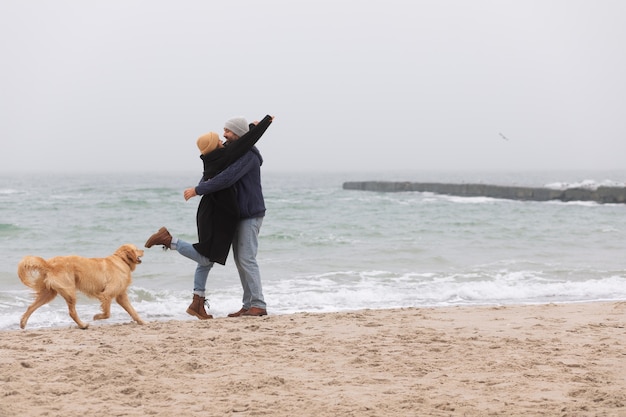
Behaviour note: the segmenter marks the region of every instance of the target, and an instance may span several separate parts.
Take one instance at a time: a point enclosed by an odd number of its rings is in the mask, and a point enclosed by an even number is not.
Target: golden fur
[[[89,297],[98,299],[101,303],[102,313],[94,315],[93,320],[106,319],[110,317],[110,307],[113,299],[128,312],[137,323],[144,324],[130,303],[126,292],[131,282],[131,273],[141,261],[144,251],[131,244],[125,244],[118,248],[113,255],[102,258],[86,258],[74,255],[53,257],[47,260],[34,256],[25,256],[18,264],[18,276],[25,285],[35,290],[36,298],[23,315],[20,322],[20,327],[25,328],[30,315],[37,309],[53,300],[58,293],[64,298],[68,306],[69,314],[81,329],[86,329],[89,325],[81,321],[76,312],[76,290],[80,291]]]

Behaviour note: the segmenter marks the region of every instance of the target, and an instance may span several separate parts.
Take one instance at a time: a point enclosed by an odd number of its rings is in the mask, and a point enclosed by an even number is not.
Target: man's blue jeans
[[[263,217],[240,219],[232,245],[234,257],[243,290],[242,306],[245,310],[251,307],[256,307],[266,309],[262,288],[261,277],[259,267],[256,259],[258,248],[258,237],[263,220]]]

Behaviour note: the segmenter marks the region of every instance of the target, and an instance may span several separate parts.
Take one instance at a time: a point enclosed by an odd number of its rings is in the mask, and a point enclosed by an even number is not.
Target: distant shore
[[[292,416],[297,415],[333,416],[552,415],[557,416],[626,415],[626,381],[625,332],[626,301],[522,306],[421,308],[378,310],[318,314],[306,313],[250,318],[154,322],[145,325],[96,323],[84,331],[72,326],[65,328],[0,331],[0,416],[87,415],[163,416],[182,415]]]
[[[626,203],[626,187],[613,187],[601,186],[595,189],[579,188],[570,188],[562,190],[546,188],[508,186],[481,184],[458,184],[376,181],[366,181],[362,182],[343,182],[343,189],[354,190],[389,192],[412,191],[470,197],[485,197],[520,200],[539,201],[557,200],[562,201],[592,201],[600,203]]]

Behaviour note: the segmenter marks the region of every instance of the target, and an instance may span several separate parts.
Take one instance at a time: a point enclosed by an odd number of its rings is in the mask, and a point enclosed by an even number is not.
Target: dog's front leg
[[[124,308],[133,319],[139,324],[145,324],[144,322],[139,316],[131,304],[126,293],[125,293],[118,295],[116,298],[117,303]]]
[[[110,298],[106,298],[102,297],[104,298],[100,298],[101,303],[102,313],[101,313],[94,315],[93,319],[96,320],[108,319],[110,316],[110,309],[112,300]]]

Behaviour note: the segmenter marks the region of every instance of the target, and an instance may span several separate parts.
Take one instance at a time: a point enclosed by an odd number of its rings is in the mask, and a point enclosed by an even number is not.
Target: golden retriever
[[[77,290],[92,298],[97,298],[101,302],[102,312],[93,316],[94,320],[106,319],[110,317],[110,307],[114,298],[138,324],[144,324],[130,303],[126,292],[131,282],[131,273],[141,261],[144,251],[131,244],[125,244],[118,248],[113,255],[102,258],[87,258],[75,255],[54,257],[47,260],[36,256],[25,256],[18,264],[18,276],[25,285],[35,290],[36,299],[27,309],[20,321],[20,328],[25,328],[30,315],[37,309],[53,300],[58,293],[64,298],[68,306],[69,314],[81,329],[86,329],[89,325],[81,321],[76,312]]]

